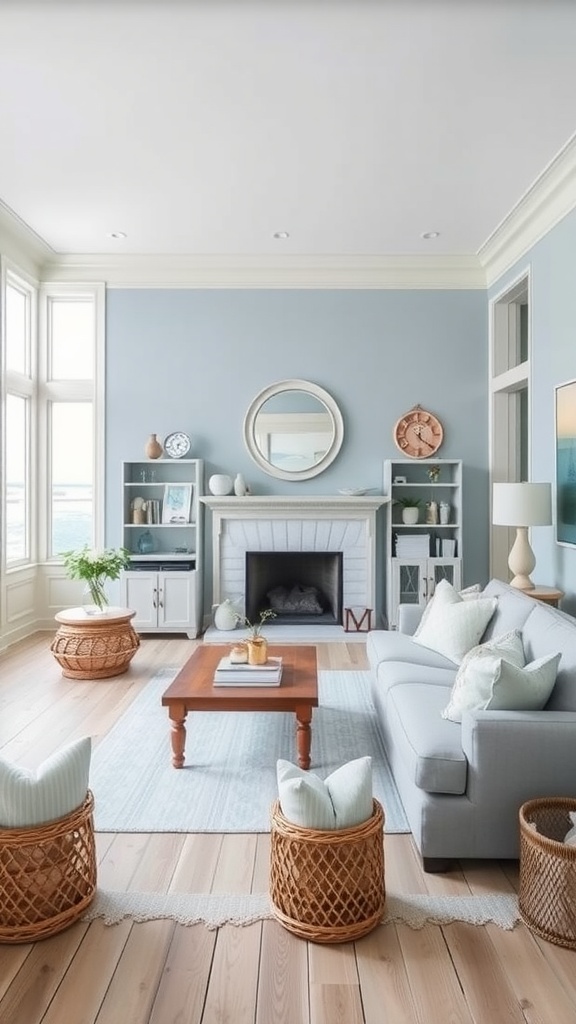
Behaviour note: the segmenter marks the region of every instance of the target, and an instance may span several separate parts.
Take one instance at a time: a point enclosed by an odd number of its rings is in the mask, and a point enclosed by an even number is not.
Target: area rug
[[[161,706],[161,697],[176,671],[161,672],[146,686],[93,752],[89,784],[95,796],[95,830],[107,832],[266,832],[270,831],[270,808],[277,796],[276,759],[296,760],[295,717],[293,713],[258,712],[254,713],[194,712],[187,716],[186,766],[178,771],[171,766],[170,729],[167,709]],[[374,795],[385,808],[385,831],[390,834],[410,831],[388,764],[370,698],[369,672],[319,671],[319,707],[313,711],[311,769],[323,778],[345,762],[364,755],[372,756]]]
[[[228,923],[238,927],[274,917],[268,893],[246,894],[197,894],[137,892],[123,892],[108,890],[98,890],[94,902],[83,917],[84,922],[103,917],[105,924],[115,924],[126,917],[138,922],[160,919],[171,919],[181,924],[190,925],[201,923],[212,930]],[[447,925],[458,921],[478,925],[492,923],[505,930],[511,930],[520,919],[516,894],[491,894],[480,896],[433,896],[416,894],[399,896],[387,895],[382,923],[402,922],[414,929],[421,929],[427,924]]]

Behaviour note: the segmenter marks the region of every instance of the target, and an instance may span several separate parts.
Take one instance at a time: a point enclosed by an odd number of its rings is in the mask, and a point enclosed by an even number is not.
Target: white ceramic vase
[[[414,525],[418,522],[419,514],[419,509],[416,505],[402,508],[402,520],[405,525]]]
[[[247,492],[246,484],[243,475],[240,473],[238,473],[235,478],[234,483],[234,492],[236,496],[245,496]]]
[[[214,615],[214,624],[217,629],[227,631],[235,629],[237,625],[238,620],[231,601],[226,598],[216,609]]]
[[[215,474],[210,477],[208,484],[211,493],[216,496],[222,496],[229,495],[233,489],[233,481],[231,477],[225,474]]]

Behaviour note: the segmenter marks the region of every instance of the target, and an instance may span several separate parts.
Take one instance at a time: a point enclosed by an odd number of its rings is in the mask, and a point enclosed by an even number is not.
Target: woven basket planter
[[[576,949],[576,847],[564,844],[563,839],[572,825],[568,812],[576,812],[576,799],[557,797],[529,801],[520,808],[520,864],[519,909],[522,920],[538,936],[563,947]]]
[[[52,936],[67,927],[80,917],[93,900],[96,890],[96,860],[92,813],[93,809],[93,797],[90,790],[82,806],[64,817],[35,827],[14,829],[0,829],[0,943],[25,943]]]
[[[300,827],[287,820],[281,812],[279,801],[272,806],[271,817],[270,897],[275,918],[286,928],[301,938],[320,943],[334,943],[352,941],[366,934],[379,924],[383,915],[385,903],[383,830],[384,814],[381,804],[374,799],[372,817],[360,825],[347,829],[326,831]]]

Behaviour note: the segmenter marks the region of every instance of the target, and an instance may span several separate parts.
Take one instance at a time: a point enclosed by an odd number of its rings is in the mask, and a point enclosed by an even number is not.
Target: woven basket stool
[[[379,924],[383,915],[385,903],[383,830],[384,814],[381,804],[374,799],[372,818],[353,828],[327,831],[301,827],[287,820],[281,812],[278,800],[271,809],[270,894],[274,916],[287,929],[302,938],[319,943],[334,943],[352,941],[366,934]]]
[[[93,808],[93,795],[89,790],[83,805],[64,817],[30,828],[0,829],[0,943],[26,943],[52,936],[67,927],[80,917],[93,900],[96,890],[96,857],[92,814]]]
[[[576,949],[576,847],[564,843],[563,838],[572,826],[569,812],[576,812],[576,799],[557,797],[529,801],[520,808],[520,860],[519,909],[522,920],[538,936],[563,947]]]

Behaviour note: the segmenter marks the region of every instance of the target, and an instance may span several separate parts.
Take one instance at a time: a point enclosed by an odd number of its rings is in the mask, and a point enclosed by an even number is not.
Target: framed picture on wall
[[[193,484],[167,483],[164,489],[164,495],[162,507],[162,524],[184,524],[190,522],[190,513],[191,509]]]
[[[556,539],[559,544],[576,546],[576,379],[559,385],[555,389],[556,481]]]

